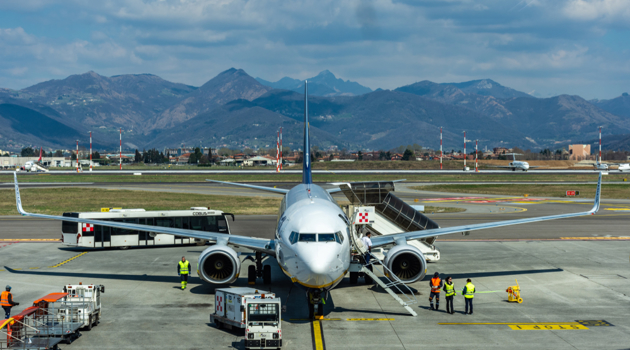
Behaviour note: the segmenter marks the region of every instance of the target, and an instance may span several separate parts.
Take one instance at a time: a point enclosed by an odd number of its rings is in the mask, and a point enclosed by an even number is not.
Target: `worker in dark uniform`
[[[184,290],[187,286],[188,277],[190,270],[190,265],[189,260],[188,262],[184,256],[183,256],[181,261],[178,264],[178,275],[180,276],[181,282],[181,289]]]
[[[453,314],[454,312],[453,301],[454,297],[456,294],[455,287],[451,277],[449,275],[445,280],[444,286],[443,290],[445,291],[446,303],[446,309],[447,313]]]
[[[473,297],[474,299],[475,287],[473,283],[472,285],[471,279],[467,279],[467,283],[464,288],[463,287],[462,293],[465,299],[465,314],[473,314]]]
[[[13,296],[11,292],[11,286],[7,285],[5,291],[0,294],[0,304],[4,310],[5,312],[5,319],[9,319],[10,317],[11,308],[14,306],[19,305],[19,303],[13,301]]]
[[[430,283],[431,291],[429,300],[430,302],[430,306],[431,310],[439,310],[440,290],[442,287],[443,283],[441,279],[439,277],[439,273],[435,271],[434,276],[430,281]],[[436,307],[434,308],[433,300],[434,296],[436,299]]]

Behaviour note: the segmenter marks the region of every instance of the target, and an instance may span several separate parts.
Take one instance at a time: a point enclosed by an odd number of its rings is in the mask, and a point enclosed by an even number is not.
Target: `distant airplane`
[[[630,171],[630,164],[628,163],[623,163],[618,165],[618,169],[620,172],[629,171]]]
[[[350,221],[331,194],[343,191],[342,187],[325,189],[312,182],[308,112],[308,90],[305,82],[303,163],[301,183],[290,189],[273,188],[264,186],[209,180],[213,182],[259,190],[283,195],[274,237],[269,239],[170,227],[152,226],[136,223],[120,222],[64,216],[29,213],[23,209],[16,172],[14,178],[17,209],[20,215],[123,229],[153,232],[212,241],[217,243],[206,248],[198,257],[197,270],[200,280],[217,285],[232,284],[240,275],[242,256],[234,248],[253,253],[252,260],[256,263],[248,266],[249,281],[255,283],[257,277],[262,277],[264,284],[271,284],[271,266],[262,264],[266,257],[275,260],[282,271],[293,283],[304,290],[308,296],[309,317],[316,311],[322,316],[323,305],[331,290],[340,283],[349,270],[352,259],[352,247],[350,242],[354,234]],[[602,177],[600,173],[592,209],[582,212],[517,219],[396,233],[372,238],[372,248],[385,247],[389,248],[383,264],[404,283],[412,283],[423,279],[427,271],[427,263],[422,252],[408,241],[457,233],[596,214],[599,209]],[[378,187],[378,183],[374,182],[370,184]],[[484,259],[478,255],[474,259]]]
[[[41,164],[42,160],[43,153],[43,149],[41,146],[38,160],[36,161],[30,161],[26,162],[23,169],[29,172],[38,172],[43,171],[41,172],[46,172],[49,170]]]
[[[605,171],[609,170],[609,165],[605,163],[602,163],[599,161],[594,164],[593,165],[595,169]]]
[[[513,170],[511,171],[516,171],[516,169],[523,170],[521,171],[526,171],[529,169],[537,168],[540,166],[530,166],[528,162],[522,161],[516,161],[515,156],[516,155],[520,155],[522,154],[512,153],[508,153],[504,155],[512,155],[513,157],[513,161],[509,163],[509,166],[496,166],[494,167],[501,168],[508,168]]]

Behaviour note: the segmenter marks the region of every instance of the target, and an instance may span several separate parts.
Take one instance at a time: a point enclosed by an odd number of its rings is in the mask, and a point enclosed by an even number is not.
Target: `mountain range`
[[[284,145],[294,149],[300,148],[302,137],[305,81],[286,77],[274,82],[252,77],[241,69],[230,68],[199,87],[170,82],[152,74],[134,74],[105,77],[93,72],[70,76],[65,79],[47,81],[20,90],[0,89],[0,149],[16,149],[31,145],[70,149],[78,138],[85,145],[88,131],[93,131],[95,147],[105,148],[117,146],[119,129],[123,129],[123,142],[127,148],[178,147],[182,144],[238,148],[275,147],[276,132],[282,125],[284,132]],[[536,98],[488,79],[457,83],[435,83],[427,80],[389,90],[372,90],[355,82],[339,79],[327,70],[308,80],[312,143],[322,148],[333,146],[351,149],[388,149],[414,143],[434,148],[439,145],[439,128],[444,127],[444,145],[447,150],[463,148],[463,129],[469,140],[480,140],[480,147],[515,146],[526,149],[546,148],[596,137],[598,126],[604,126],[604,135],[613,135],[621,141],[630,131],[630,98],[626,92],[615,99],[587,101],[578,96],[562,95],[549,98]],[[618,142],[609,145],[624,148],[630,143]]]

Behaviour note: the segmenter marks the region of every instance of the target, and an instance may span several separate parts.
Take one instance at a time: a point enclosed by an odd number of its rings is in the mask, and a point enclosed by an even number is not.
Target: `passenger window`
[[[317,240],[317,234],[312,234],[300,233],[299,235],[299,239],[297,239],[301,242],[316,242]]]
[[[331,233],[322,233],[318,234],[318,241],[321,242],[334,242],[336,241],[335,234]]]

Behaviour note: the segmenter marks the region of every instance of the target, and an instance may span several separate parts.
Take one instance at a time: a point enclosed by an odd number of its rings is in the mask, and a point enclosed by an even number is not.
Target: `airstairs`
[[[353,217],[356,207],[373,206],[375,211],[371,214],[370,224],[362,227],[374,235],[386,235],[404,232],[436,229],[440,226],[435,222],[393,194],[395,182],[361,182],[355,183],[340,184],[340,188],[351,203],[346,208],[346,216]],[[437,237],[429,237],[424,239],[409,241],[408,244],[416,247],[423,253],[427,262],[437,262],[440,258],[440,250],[433,245]],[[372,251],[372,256],[380,253]]]
[[[369,264],[364,264],[367,251],[361,242],[357,235],[356,226],[358,211],[352,217],[350,225],[351,237],[351,242],[354,250],[361,259],[358,261],[352,261],[350,269],[351,272],[361,272],[368,276],[377,284],[382,288],[414,317],[418,314],[409,306],[418,302],[412,290],[401,280],[386,267],[379,258],[371,254],[371,258]],[[384,276],[379,278],[373,271],[376,265],[382,268]]]

